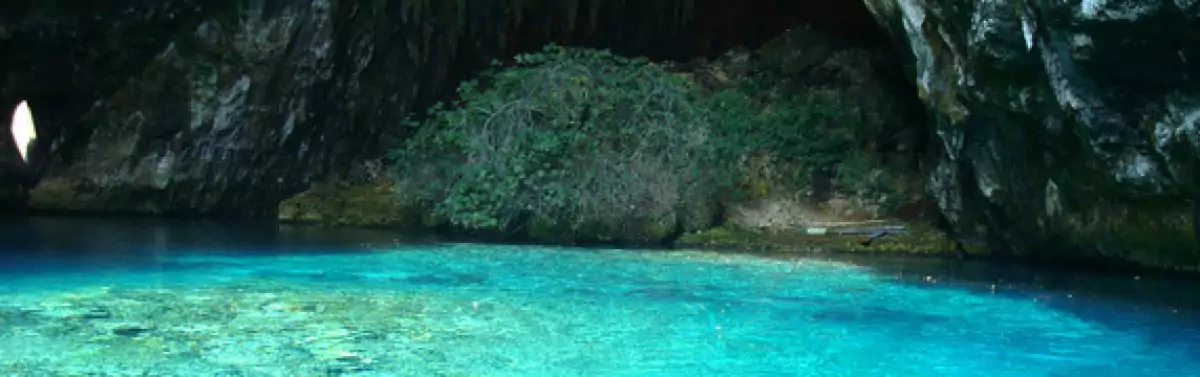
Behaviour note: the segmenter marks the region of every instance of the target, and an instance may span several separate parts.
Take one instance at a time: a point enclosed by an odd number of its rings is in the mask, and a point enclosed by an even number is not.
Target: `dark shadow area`
[[[379,230],[279,224],[273,221],[238,219],[206,219],[79,216],[65,217],[30,216],[0,218],[0,271],[59,270],[87,270],[117,268],[161,267],[158,256],[192,252],[225,254],[229,253],[248,256],[259,255],[363,252],[398,245],[415,245],[438,241],[439,238]]]
[[[12,0],[0,4],[0,27],[6,30],[0,40],[0,97],[0,106],[8,113],[21,100],[26,100],[34,112],[39,142],[33,143],[29,151],[29,163],[17,169],[5,168],[21,180],[24,187],[34,187],[51,163],[69,164],[81,157],[93,129],[83,122],[83,118],[148,65],[178,35],[199,25],[191,14],[200,13],[218,14],[223,5],[213,2],[191,4],[187,1],[160,7],[152,3],[129,0],[77,1],[71,0],[44,2],[24,0]],[[156,14],[148,9],[157,8],[166,14]],[[4,151],[5,159],[12,153]]]
[[[755,49],[791,28],[806,25],[827,34],[838,36],[854,46],[866,48],[890,48],[887,36],[861,1],[770,0],[737,2],[714,0],[633,2],[601,1],[578,1],[578,8],[572,20],[569,1],[560,2],[560,8],[522,18],[510,18],[510,28],[517,37],[510,41],[509,55],[540,49],[545,42],[609,49],[619,54],[645,56],[653,60],[667,60],[684,61],[699,58],[713,58],[731,49],[741,47]],[[684,16],[685,23],[679,24],[678,15]],[[598,15],[593,20],[591,11]]]

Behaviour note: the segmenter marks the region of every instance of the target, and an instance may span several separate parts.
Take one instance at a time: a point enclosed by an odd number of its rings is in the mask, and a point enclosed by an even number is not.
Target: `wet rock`
[[[344,351],[336,351],[328,355],[327,366],[323,367],[325,374],[333,376],[357,372],[371,371],[374,360],[354,352]]]
[[[636,245],[658,245],[672,238],[679,224],[679,218],[687,215],[671,211],[659,217],[644,216],[637,218],[619,218],[591,219],[574,224],[564,225],[540,218],[533,219],[527,226],[527,236],[540,242],[573,243],[579,242],[586,243],[622,243]],[[709,207],[707,198],[699,198],[687,203],[694,206],[694,210],[701,213]],[[706,228],[709,224],[705,224],[697,229]]]
[[[293,375],[309,372],[347,374],[379,368],[397,368],[387,362],[403,358],[404,341],[433,327],[422,312],[432,301],[414,296],[370,291],[324,291],[292,282],[285,288],[262,283],[252,286],[222,286],[178,290],[130,289],[73,293],[47,299],[44,306],[63,308],[106,308],[113,313],[113,320],[57,317],[54,310],[27,312],[14,305],[0,309],[0,334],[11,343],[29,345],[31,349],[5,355],[11,358],[0,362],[0,371],[25,375],[142,375],[157,373],[167,375]],[[321,307],[307,312],[290,309],[307,305]],[[21,322],[8,320],[25,317]],[[227,315],[231,307],[236,315]]]
[[[408,207],[399,200],[402,193],[396,192],[390,176],[378,176],[365,183],[342,182],[319,184],[302,193],[282,201],[279,205],[278,218],[283,221],[332,225],[371,227],[412,227],[420,220],[419,212]]]
[[[110,330],[112,334],[125,337],[137,337],[150,332],[154,331],[151,327],[137,324],[119,324],[112,327]]]
[[[681,237],[678,243],[682,247],[715,250],[753,251],[767,253],[845,253],[911,255],[953,255],[956,251],[954,240],[949,238],[945,232],[925,226],[910,224],[906,231],[896,234],[891,234],[865,243],[861,235],[811,234],[807,228],[785,229],[769,229],[763,230],[729,226],[718,227],[702,232],[689,233]],[[972,255],[981,254],[985,251],[974,247],[963,251]]]
[[[107,309],[101,308],[93,308],[84,313],[80,315],[80,318],[87,319],[106,319],[111,317],[112,315]]]
[[[34,309],[3,307],[0,311],[0,331],[6,331],[21,326],[28,326],[38,323],[38,310]]]
[[[937,134],[942,144],[941,159],[926,185],[960,237],[986,239],[996,252],[1054,258],[1101,258],[1169,268],[1200,269],[1200,249],[1189,212],[1195,197],[1200,147],[1195,130],[1200,107],[1200,33],[1200,12],[1194,2],[1153,2],[1130,0],[1077,2],[898,0],[867,0],[868,6],[910,58],[907,65],[921,97],[937,116]]]

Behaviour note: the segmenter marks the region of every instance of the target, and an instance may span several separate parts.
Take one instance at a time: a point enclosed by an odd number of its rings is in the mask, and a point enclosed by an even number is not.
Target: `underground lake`
[[[233,222],[56,218],[5,220],[0,265],[0,376],[725,376],[1200,376],[1200,328],[1195,297],[1200,283],[1184,278],[1117,273],[1042,271],[984,263],[905,258],[794,257],[678,250],[631,250],[464,243],[395,236],[387,232]]]
[[[0,377],[221,376],[225,377],[412,376],[759,376],[1200,377],[1200,63],[1200,0],[919,0],[670,0],[86,1],[0,0],[0,129],[0,199]]]

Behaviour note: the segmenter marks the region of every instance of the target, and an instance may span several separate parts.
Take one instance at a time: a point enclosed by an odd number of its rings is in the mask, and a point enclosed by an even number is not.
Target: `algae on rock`
[[[382,227],[411,227],[418,224],[419,216],[405,206],[399,198],[394,185],[389,179],[382,179],[378,182],[356,183],[341,181],[319,184],[302,193],[282,201],[279,205],[278,218],[284,221],[314,223],[343,226]]]
[[[963,251],[970,255],[984,254],[987,250],[973,247],[959,250],[959,243],[940,230],[926,226],[917,225],[909,227],[906,231],[887,235],[874,240],[864,236],[842,235],[817,235],[809,234],[803,229],[752,229],[733,226],[723,226],[700,232],[685,234],[677,242],[680,247],[703,249],[726,249],[756,251],[799,253],[849,253],[862,254],[881,253],[897,255],[919,255],[944,256]]]

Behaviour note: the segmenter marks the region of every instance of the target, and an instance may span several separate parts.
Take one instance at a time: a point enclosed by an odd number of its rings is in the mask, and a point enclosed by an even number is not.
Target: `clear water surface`
[[[1124,274],[1091,275],[1028,271],[1003,266],[895,259],[850,260],[770,257],[688,251],[637,251],[443,243],[393,239],[388,233],[254,224],[226,224],[80,219],[26,219],[4,222],[0,274],[0,376],[962,376],[1200,376],[1200,323],[1195,309],[1200,283],[1176,278],[1162,279]]]

